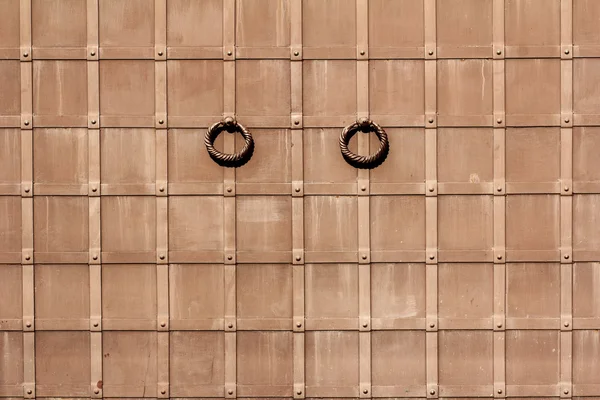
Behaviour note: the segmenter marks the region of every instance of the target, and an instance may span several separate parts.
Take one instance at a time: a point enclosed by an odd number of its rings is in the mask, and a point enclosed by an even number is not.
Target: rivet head
[[[166,390],[164,389],[162,389],[161,392],[162,395],[165,395],[166,394]]]
[[[498,118],[497,121],[498,124],[501,124],[502,123],[502,119],[500,118]]]
[[[296,261],[301,261],[301,255],[300,257],[299,255],[295,257]]]
[[[565,118],[564,121],[565,123],[569,123],[570,121],[570,119],[569,118]]]
[[[503,256],[500,254],[498,254],[497,257],[498,260],[502,260]]]
[[[293,55],[294,53],[294,56],[299,56],[300,52],[299,54],[299,51],[294,51]]]
[[[432,254],[430,254],[429,257],[430,260],[434,260],[435,258],[436,257]]]
[[[570,52],[570,50],[569,49],[565,49],[564,52],[564,53],[568,55]]]
[[[366,186],[361,186],[361,191],[366,191]]]
[[[232,255],[228,255],[227,258],[228,260],[232,260],[233,258],[233,256]]]
[[[368,394],[368,389],[364,389],[363,392],[363,394]]]
[[[294,125],[299,125],[300,122],[297,120],[295,120],[294,123]]]
[[[364,254],[360,257],[364,260],[368,259],[367,258],[367,255],[365,254]]]
[[[429,326],[431,328],[435,328],[435,323],[430,323]]]
[[[97,192],[97,187],[92,187],[92,192]]]
[[[362,326],[363,328],[367,328],[368,326],[368,322],[367,324],[366,322],[362,324]]]
[[[502,389],[499,389],[497,390],[498,394],[502,394],[503,390],[502,392]]]
[[[568,260],[570,258],[569,254],[565,254],[564,257],[565,260]]]
[[[428,121],[429,123],[433,123],[434,121],[434,119],[433,118],[429,118]]]
[[[30,122],[27,120],[25,120],[24,123],[25,126],[28,126]]]
[[[568,192],[569,191],[569,187],[567,186],[565,186],[564,189],[565,192]]]
[[[94,125],[98,122],[94,119],[92,121],[91,119],[91,124]]]
[[[434,53],[433,50],[429,50],[428,53],[431,57]]]
[[[228,326],[229,329],[232,329],[233,328],[233,324],[231,323],[229,323]]]
[[[502,50],[497,50],[496,53],[497,55],[501,55],[502,54]]]
[[[94,327],[98,327],[99,325],[99,323],[98,322],[94,322],[93,325]]]
[[[234,118],[230,116],[229,116],[224,119],[224,123],[227,125],[230,125],[234,123]]]
[[[296,187],[295,190],[296,193],[299,193],[301,191],[300,187]]]
[[[435,395],[436,391],[433,389],[429,391],[430,395]]]
[[[29,328],[32,326],[32,323],[28,321],[26,323],[26,327]]]
[[[29,193],[30,192],[30,188],[29,187],[25,187],[24,190],[25,193]]]
[[[160,260],[164,260],[165,259],[165,255],[164,254],[160,254],[159,257]]]
[[[94,394],[99,394],[99,389],[94,389]]]
[[[497,326],[498,328],[502,328],[502,323],[500,322],[496,324],[498,325]]]
[[[232,51],[227,51],[227,55],[230,56],[232,55]]]
[[[301,328],[302,327],[302,323],[301,322],[297,322],[296,325],[297,328]]]
[[[365,55],[365,51],[363,49],[361,52],[360,50],[360,55]]]
[[[502,192],[502,187],[500,186],[498,186],[497,189],[498,192]]]
[[[95,253],[92,257],[93,260],[97,260],[98,259],[98,255],[96,254]]]
[[[569,390],[567,389],[566,389],[562,392],[566,395],[569,394]]]
[[[232,192],[232,188],[231,187],[227,187],[226,190],[229,194],[230,193]]]
[[[302,391],[300,390],[299,390],[295,393],[299,396],[302,395]]]
[[[96,54],[96,52],[92,50],[90,53],[91,56],[95,56]]]
[[[165,190],[165,189],[162,185],[160,188],[159,186],[159,191],[162,192],[166,191]]]
[[[166,328],[166,322],[162,321],[160,324],[160,326],[164,328],[165,326]]]
[[[229,389],[228,392],[229,395],[233,395],[233,390]]]
[[[31,395],[32,394],[32,390],[30,389],[28,389],[27,392],[27,394]]]
[[[25,260],[29,261],[31,259],[30,255],[26,255],[25,258]]]
[[[161,118],[158,122],[160,123],[158,124],[162,124],[160,125],[164,124],[164,120],[162,119]]]
[[[569,325],[570,325],[568,321],[565,321],[564,324],[565,327],[569,327]]]
[[[434,187],[433,186],[429,186],[428,189],[429,192],[434,192]]]
[[[23,57],[27,58],[29,55],[29,53],[28,52],[24,52],[23,55]]]
[[[158,53],[158,56],[162,56],[163,54],[162,50],[161,52],[160,50]]]

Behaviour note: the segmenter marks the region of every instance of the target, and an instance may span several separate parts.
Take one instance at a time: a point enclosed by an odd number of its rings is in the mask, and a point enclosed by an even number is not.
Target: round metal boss
[[[205,134],[205,146],[211,158],[218,164],[225,167],[240,167],[251,159],[254,149],[254,141],[252,136],[246,128],[230,117],[227,118],[212,125]],[[216,139],[223,130],[226,130],[231,133],[239,132],[243,136],[245,143],[243,148],[238,153],[230,154],[222,153],[214,148],[214,143]]]
[[[356,168],[367,169],[372,169],[382,164],[385,160],[389,152],[389,141],[386,132],[376,123],[366,118],[361,118],[360,120],[344,128],[340,136],[339,141],[341,152],[344,158],[348,163]],[[348,146],[351,139],[359,130],[365,133],[374,132],[377,136],[381,145],[375,153],[368,156],[364,156],[358,155],[349,150]]]

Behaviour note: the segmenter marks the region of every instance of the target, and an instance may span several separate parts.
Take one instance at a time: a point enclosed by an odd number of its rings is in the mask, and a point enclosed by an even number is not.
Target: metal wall
[[[595,0],[0,0],[0,398],[150,398],[321,397],[331,398],[562,397],[600,396],[600,5]],[[390,139],[389,156],[377,169],[355,169],[340,155],[339,132],[362,117],[381,125]],[[230,116],[250,130],[256,145],[251,159],[238,169],[221,167],[209,157],[203,140],[208,126]],[[364,155],[379,147],[377,135],[357,133],[349,149]],[[214,147],[230,154],[244,145],[242,135],[222,132]]]

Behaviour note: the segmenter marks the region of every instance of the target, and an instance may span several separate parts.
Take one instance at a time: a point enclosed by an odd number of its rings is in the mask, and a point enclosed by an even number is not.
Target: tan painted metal
[[[413,397],[599,397],[600,389],[600,1],[587,0],[0,0],[0,397],[151,398],[321,397],[368,398]],[[342,128],[366,117],[386,130],[391,146],[385,163],[373,170],[352,168],[341,155],[338,140]],[[220,167],[210,158],[203,143],[207,127],[230,116],[249,129],[256,144],[251,160],[238,169]],[[359,133],[350,143],[351,152],[366,155],[378,150],[378,137]],[[243,147],[243,137],[223,132],[214,147],[230,154]]]

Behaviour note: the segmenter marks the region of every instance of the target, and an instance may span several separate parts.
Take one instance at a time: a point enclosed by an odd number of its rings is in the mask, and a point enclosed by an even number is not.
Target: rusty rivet
[[[162,395],[165,395],[166,394],[166,390],[164,389],[162,389],[161,392]]]
[[[233,395],[233,390],[231,389],[229,389],[228,392],[229,395]]]
[[[431,56],[434,54],[433,50],[429,50],[428,54]]]
[[[94,125],[95,125],[97,121],[94,119],[92,121],[91,119],[91,124]]]
[[[95,56],[96,55],[95,51],[92,50],[90,53],[91,56]]]
[[[159,257],[160,260],[164,260],[165,259],[165,255],[164,254],[160,254]]]
[[[296,258],[296,261],[300,261],[301,260],[301,256],[297,255],[299,256],[296,256],[295,260]]]
[[[365,55],[365,51],[363,50],[361,50],[360,53],[360,55]]]
[[[29,328],[32,326],[32,323],[29,321],[26,322],[26,327]]]
[[[233,327],[233,323],[229,323],[228,326],[229,329],[232,329]]]
[[[497,50],[496,53],[497,55],[501,55],[502,54],[502,50]]]
[[[498,124],[501,124],[502,123],[502,119],[500,118],[498,118],[497,121]]]
[[[364,389],[363,392],[363,394],[368,394],[368,389]]]
[[[227,55],[230,56],[232,55],[232,51],[227,51]]]
[[[565,321],[564,324],[565,327],[569,327],[569,322],[567,321]]]
[[[564,53],[568,55],[570,52],[570,50],[569,49],[565,49],[564,52]]]
[[[95,395],[99,394],[99,389],[94,389],[94,394],[97,394]]]
[[[502,392],[502,389],[499,389],[497,390],[498,394],[502,394],[503,390]]]
[[[436,391],[433,389],[429,391],[430,395],[435,395]]]
[[[158,53],[158,56],[162,56],[163,54],[162,50],[161,52],[160,50]]]
[[[26,255],[25,258],[25,260],[29,261],[31,259],[30,255]]]
[[[164,124],[164,120],[162,119],[161,118],[158,122],[160,123],[158,124],[162,124],[160,125]]]
[[[98,327],[99,325],[99,323],[98,322],[94,322],[93,325],[94,327]]]
[[[28,52],[24,52],[23,55],[23,57],[27,58],[29,55],[29,53]]]
[[[302,323],[301,322],[297,322],[296,325],[297,328],[301,328],[302,327]]]
[[[434,119],[433,118],[429,118],[428,122],[431,123],[435,122],[434,121]]]
[[[429,327],[431,328],[435,328],[435,323],[430,323]]]
[[[566,395],[570,394],[569,393],[569,390],[567,389],[566,389],[562,392]]]
[[[232,255],[228,255],[227,258],[228,260],[232,260],[233,258],[233,256]]]
[[[498,260],[502,260],[503,256],[500,254],[498,254],[497,257]]]
[[[564,257],[565,260],[568,260],[570,258],[569,254],[565,254]]]
[[[32,390],[30,389],[28,389],[27,392],[27,394],[31,395],[32,394]]]
[[[29,121],[27,120],[25,120],[24,123],[25,126],[28,126],[29,125]]]

